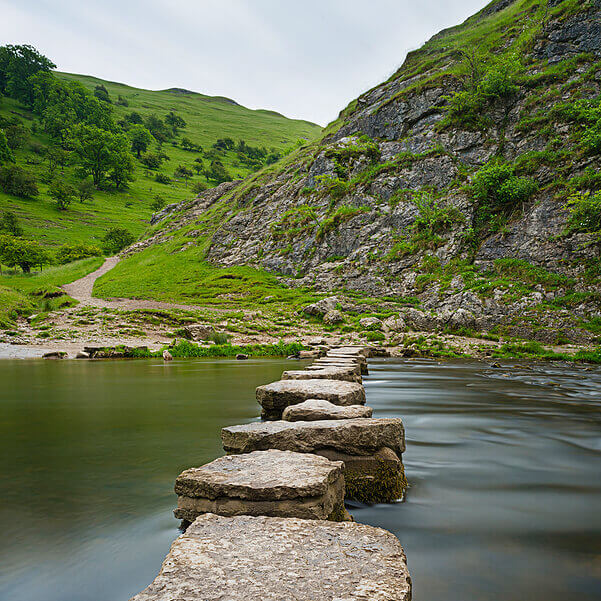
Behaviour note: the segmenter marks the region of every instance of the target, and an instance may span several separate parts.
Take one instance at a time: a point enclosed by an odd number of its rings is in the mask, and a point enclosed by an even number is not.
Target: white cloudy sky
[[[84,0],[0,0],[0,43],[30,43],[53,60],[62,71],[88,74],[149,89],[181,87],[211,95],[224,95],[252,108],[269,108],[291,116],[326,124],[352,99],[389,76],[402,62],[407,51],[416,48],[440,29],[459,23],[485,5],[488,0]]]

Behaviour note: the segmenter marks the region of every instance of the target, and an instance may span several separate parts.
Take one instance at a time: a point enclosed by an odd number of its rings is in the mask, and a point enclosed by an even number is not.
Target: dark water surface
[[[479,362],[454,362],[371,360],[371,374],[365,381],[369,401],[378,416],[403,416],[409,445],[404,460],[411,487],[405,503],[350,509],[357,520],[386,528],[398,535],[407,552],[416,601],[598,601],[601,597],[601,369],[548,365],[515,366],[496,371]],[[178,530],[171,513],[174,506],[173,481],[182,469],[207,462],[220,454],[219,428],[255,418],[254,386],[278,379],[290,362],[275,360],[240,362],[221,360],[180,361],[86,362],[0,361],[0,600],[6,601],[125,601],[152,581]]]

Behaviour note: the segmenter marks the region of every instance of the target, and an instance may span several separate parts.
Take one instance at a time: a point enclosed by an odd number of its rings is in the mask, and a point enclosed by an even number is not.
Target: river
[[[365,379],[368,401],[377,416],[401,416],[405,422],[408,448],[403,460],[411,486],[404,503],[350,508],[357,521],[388,528],[399,537],[407,553],[416,601],[532,601],[599,600],[601,589],[601,368],[517,363],[497,370],[477,361],[370,360],[371,375]],[[255,419],[258,412],[253,393],[256,386],[278,379],[290,361],[268,359],[243,362],[215,360],[80,362],[72,361],[0,361],[0,530],[0,601],[125,601],[152,581],[177,533],[172,487],[175,477],[182,469],[204,463],[220,455],[219,428]]]

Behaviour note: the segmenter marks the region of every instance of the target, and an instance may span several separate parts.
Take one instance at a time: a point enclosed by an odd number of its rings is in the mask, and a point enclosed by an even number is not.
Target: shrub
[[[571,196],[565,206],[569,211],[569,215],[564,234],[567,235],[574,233],[601,233],[601,191],[594,194],[589,192],[581,193],[577,193]]]
[[[156,182],[163,184],[170,184],[171,182],[171,178],[165,174],[161,173],[157,173],[154,178]]]
[[[345,196],[349,192],[350,186],[349,182],[344,181],[337,177],[325,176],[320,176],[316,178],[320,184],[320,190],[323,196],[328,196],[334,200],[339,200]]]
[[[192,186],[191,191],[196,194],[200,194],[208,189],[208,185],[202,182],[195,182]]]
[[[166,205],[166,203],[165,199],[158,195],[157,194],[154,198],[153,202],[150,206],[151,210],[154,212],[158,212],[162,210]]]
[[[35,197],[38,193],[37,183],[33,174],[16,165],[8,165],[0,167],[0,187],[5,193],[14,195],[22,198]]]
[[[116,228],[109,230],[103,239],[103,247],[107,254],[116,254],[134,242],[135,238],[126,228]]]
[[[51,258],[48,252],[42,246],[35,242],[8,235],[0,235],[0,261],[10,267],[20,266],[24,273],[29,273],[32,266],[41,266],[51,262]]]
[[[0,217],[0,234],[3,233],[9,234],[13,236],[19,237],[23,235],[23,230],[21,226],[15,213],[11,211],[3,211]]]
[[[99,247],[82,243],[74,243],[72,244],[65,244],[59,247],[56,253],[57,262],[60,264],[65,264],[82,259],[95,256],[102,256],[102,251]]]
[[[474,223],[476,230],[498,231],[504,224],[508,217],[518,204],[526,201],[537,189],[536,183],[528,178],[519,177],[514,174],[514,166],[497,159],[485,164],[475,175],[472,182],[472,193],[477,202]]]
[[[158,169],[161,165],[162,161],[162,157],[156,154],[152,153],[147,153],[141,156],[140,161],[149,169],[154,170]]]
[[[79,182],[77,186],[76,193],[81,203],[87,200],[92,200],[93,196],[94,186],[91,180],[86,179]]]
[[[51,185],[49,189],[49,194],[56,202],[59,210],[66,210],[77,192],[74,187],[61,180],[55,180]]]

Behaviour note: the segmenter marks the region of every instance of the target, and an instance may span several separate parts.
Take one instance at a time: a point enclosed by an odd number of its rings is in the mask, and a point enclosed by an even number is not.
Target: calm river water
[[[405,502],[387,506],[350,508],[357,520],[389,529],[399,537],[407,552],[416,601],[594,601],[601,599],[601,369],[552,365],[524,365],[491,370],[486,363],[371,360],[371,375],[365,379],[368,401],[378,416],[401,416],[406,424],[408,448],[404,461],[411,486]],[[182,469],[207,462],[220,454],[219,428],[255,418],[254,386],[278,379],[290,362],[275,360],[240,362],[221,360],[187,360],[165,364],[161,361],[103,362],[0,361],[0,600],[5,601],[124,601],[151,582],[178,531],[171,513],[174,506],[173,481]]]

